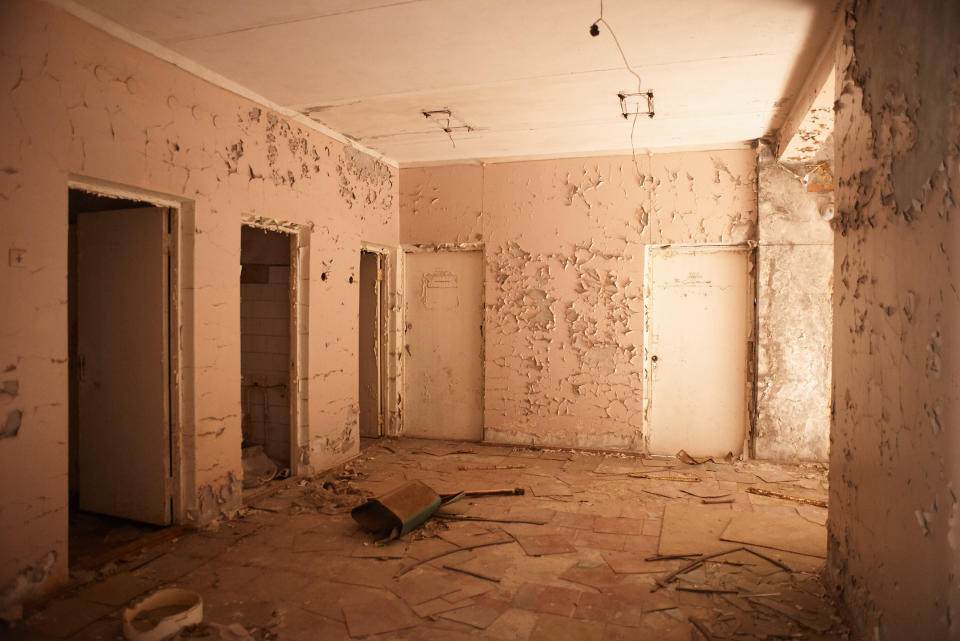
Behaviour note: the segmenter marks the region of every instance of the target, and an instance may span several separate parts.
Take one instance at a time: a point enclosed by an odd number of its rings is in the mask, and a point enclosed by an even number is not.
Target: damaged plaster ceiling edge
[[[793,138],[798,132],[808,112],[816,100],[831,72],[836,65],[835,54],[842,39],[846,23],[846,3],[841,3],[837,9],[837,15],[830,33],[824,42],[823,46],[802,85],[782,125],[775,135],[775,157],[781,159]]]
[[[399,169],[407,169],[462,165],[508,164],[518,162],[607,157],[629,157],[633,154],[631,148],[620,148],[616,149],[582,150],[567,152],[509,156],[457,158],[402,162],[398,163]],[[749,149],[755,147],[758,139],[749,139],[712,144],[671,146],[644,148],[636,148],[637,156],[699,151],[720,151]]]
[[[395,160],[309,118],[284,106],[277,104],[249,88],[234,81],[200,64],[195,61],[133,31],[79,4],[73,0],[43,0],[49,4],[62,10],[99,30],[151,55],[175,66],[211,84],[280,114],[285,118],[355,149],[397,169],[399,165]]]

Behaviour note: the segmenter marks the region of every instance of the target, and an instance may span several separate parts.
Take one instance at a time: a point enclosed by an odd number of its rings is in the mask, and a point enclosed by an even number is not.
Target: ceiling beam
[[[821,51],[803,84],[787,116],[776,137],[776,158],[781,158],[790,142],[796,133],[836,64],[837,53],[840,45],[846,19],[846,3],[842,3],[838,10],[838,17]]]

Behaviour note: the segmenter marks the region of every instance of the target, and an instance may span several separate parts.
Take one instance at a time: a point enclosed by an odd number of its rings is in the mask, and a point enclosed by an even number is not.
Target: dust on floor
[[[203,595],[205,625],[182,633],[182,638],[279,640],[396,639],[490,639],[535,641],[645,639],[669,640],[714,639],[847,639],[820,579],[826,549],[826,510],[813,504],[826,499],[826,474],[823,467],[714,462],[687,465],[677,460],[405,439],[369,442],[359,458],[316,479],[288,479],[253,497],[237,518],[128,555],[104,569],[94,580],[54,599],[11,630],[0,630],[14,639],[121,639],[119,611],[131,600],[165,584],[191,589]],[[522,487],[524,495],[468,498],[450,506],[413,533],[381,546],[352,520],[348,511],[368,497],[382,494],[408,480],[421,480],[440,493]],[[781,493],[807,502],[770,497]]]

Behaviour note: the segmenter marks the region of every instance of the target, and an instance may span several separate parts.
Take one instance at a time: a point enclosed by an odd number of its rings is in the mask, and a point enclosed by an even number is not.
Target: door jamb
[[[168,210],[168,228],[164,244],[169,254],[170,267],[167,284],[167,313],[164,322],[167,329],[167,355],[168,385],[164,395],[169,409],[170,443],[171,457],[169,474],[166,480],[170,506],[170,524],[180,524],[187,520],[184,492],[185,476],[193,476],[194,469],[188,469],[183,458],[184,449],[184,390],[189,387],[189,382],[185,380],[183,327],[182,323],[184,306],[190,302],[185,299],[181,279],[186,267],[183,262],[183,238],[184,220],[193,216],[193,202],[164,194],[83,176],[71,174],[68,178],[66,189],[82,191],[103,197],[124,199],[145,202]]]
[[[402,327],[399,300],[399,252],[397,247],[362,241],[357,256],[357,265],[359,266],[360,252],[377,253],[379,266],[382,271],[379,306],[380,372],[380,415],[382,419],[379,426],[379,438],[399,435],[399,421],[401,414],[401,400],[399,383],[401,375],[401,359],[398,347],[400,343],[398,339]]]
[[[258,216],[242,215],[240,225],[281,233],[289,237],[290,276],[289,281],[290,305],[290,357],[288,381],[289,386],[290,438],[290,476],[297,476],[309,472],[308,401],[306,388],[309,383],[308,355],[309,351],[308,317],[309,311],[309,279],[310,227]]]

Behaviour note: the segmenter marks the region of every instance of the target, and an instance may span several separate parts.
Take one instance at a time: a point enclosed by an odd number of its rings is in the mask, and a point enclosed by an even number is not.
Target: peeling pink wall
[[[400,237],[402,243],[483,242],[486,268],[485,361],[485,439],[494,441],[633,450],[642,450],[643,409],[643,247],[652,243],[734,243],[756,238],[756,151],[740,150],[638,156],[635,167],[631,157],[605,157],[406,169],[401,171]]]
[[[954,264],[954,251],[960,255],[960,71],[960,5],[953,0],[919,2],[859,1],[852,5],[837,72],[836,164],[837,210],[835,252],[834,340],[834,417],[832,425],[829,572],[861,639],[960,639],[960,503],[960,427],[957,416],[960,393],[960,346],[956,332],[960,310],[960,266]]]
[[[0,9],[0,120],[5,126],[0,142],[0,294],[4,310],[0,341],[0,610],[66,575],[67,561],[67,181],[70,174],[151,190],[188,201],[182,232],[183,273],[182,280],[184,503],[187,518],[201,522],[238,507],[240,476],[240,397],[239,292],[241,215],[266,217],[310,227],[309,338],[307,473],[339,462],[358,452],[356,322],[360,240],[393,245],[398,239],[398,181],[396,171],[315,131],[309,130],[118,41],[43,3],[7,0]],[[25,249],[22,265],[9,265],[8,250]]]

